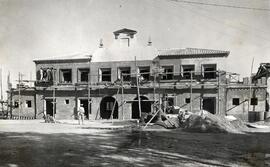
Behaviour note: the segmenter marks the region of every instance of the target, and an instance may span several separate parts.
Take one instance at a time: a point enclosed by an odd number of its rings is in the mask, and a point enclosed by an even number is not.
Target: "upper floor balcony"
[[[153,70],[150,71],[150,67],[146,67],[138,68],[138,73],[132,73],[130,68],[127,67],[119,68],[115,75],[111,68],[100,68],[98,74],[89,74],[89,69],[78,69],[74,75],[73,69],[68,69],[52,70],[52,74],[46,74],[45,77],[39,77],[34,86],[41,87],[48,87],[54,85],[62,86],[89,85],[87,84],[96,85],[119,85],[123,84],[132,86],[136,86],[136,77],[138,80],[140,85],[155,83],[160,83],[164,84],[169,83],[181,83],[185,84],[191,82],[226,82],[227,77],[225,72],[217,71],[212,71],[211,69],[198,72],[193,71],[192,68],[186,68],[181,72],[174,72],[173,69],[167,66],[168,67],[161,68],[157,71]],[[58,72],[58,77],[54,74]]]

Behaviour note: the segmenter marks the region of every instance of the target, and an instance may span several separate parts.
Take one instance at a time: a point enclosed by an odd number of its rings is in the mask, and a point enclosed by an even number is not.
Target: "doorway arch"
[[[107,96],[103,98],[100,103],[100,117],[103,119],[109,119],[111,118],[112,110],[113,112],[113,119],[118,119],[118,103],[114,97],[110,96]]]
[[[151,102],[149,100],[146,96],[140,96],[141,104],[141,112],[144,113],[150,113],[151,111]],[[138,102],[139,101],[134,101],[132,104],[132,119],[139,119],[140,117]],[[138,100],[138,97],[137,97],[133,100]]]

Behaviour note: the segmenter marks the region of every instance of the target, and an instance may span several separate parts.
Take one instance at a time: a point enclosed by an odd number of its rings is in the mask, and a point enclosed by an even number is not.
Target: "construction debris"
[[[203,132],[222,133],[239,133],[242,131],[238,128],[234,127],[234,125],[228,120],[225,117],[221,116],[214,115],[206,111],[203,110],[199,112],[194,114],[191,114],[184,125],[184,129],[187,131],[198,132]]]
[[[46,115],[43,116],[43,117],[45,121],[45,123],[56,123],[56,122],[55,118],[51,116],[48,114]]]
[[[168,129],[176,128],[180,128],[186,131],[192,132],[209,133],[241,133],[247,129],[247,126],[240,120],[234,117],[230,116],[215,115],[203,110],[194,113],[187,111],[179,110],[179,114],[169,115],[166,120],[162,121],[158,121],[157,120],[156,125],[158,125]]]

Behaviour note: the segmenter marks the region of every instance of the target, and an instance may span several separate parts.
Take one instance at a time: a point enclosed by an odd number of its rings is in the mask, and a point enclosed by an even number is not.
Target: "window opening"
[[[188,103],[186,104],[190,103],[190,98],[186,98],[185,101],[185,103]]]
[[[191,72],[194,72],[195,70],[195,66],[193,65],[183,65],[182,68],[182,75],[184,79],[191,79]]]
[[[216,77],[216,64],[211,64],[207,65],[203,65],[203,70],[204,78],[207,79],[215,79]]]
[[[61,78],[61,82],[64,83],[71,83],[72,81],[72,70],[70,69],[62,69],[61,71],[60,69]]]
[[[79,69],[79,75],[80,79],[79,77],[79,82],[88,82],[89,73],[89,69]]]
[[[113,108],[114,102],[106,102],[106,110],[113,110]]]
[[[251,105],[258,105],[258,99],[256,98],[251,98]]]
[[[173,66],[164,66],[162,67],[164,70],[164,74],[163,72],[162,80],[172,80],[173,78]]]
[[[16,101],[14,103],[14,108],[18,108],[19,107],[19,103],[20,102]]]
[[[233,98],[232,101],[233,105],[239,105],[240,103],[239,98]]]
[[[123,78],[123,81],[130,81],[131,75],[130,77],[131,72],[130,67],[120,67],[119,70],[119,79]]]
[[[110,82],[111,80],[111,68],[102,68],[104,69],[100,69],[100,73],[101,77],[100,75],[100,81],[103,82]]]
[[[69,99],[66,99],[65,102],[65,104],[69,104]]]
[[[142,79],[147,81],[150,80],[150,67],[139,67],[139,71],[140,75],[142,78]]]
[[[31,100],[27,100],[26,102],[26,106],[27,108],[31,108],[32,106],[32,101]]]

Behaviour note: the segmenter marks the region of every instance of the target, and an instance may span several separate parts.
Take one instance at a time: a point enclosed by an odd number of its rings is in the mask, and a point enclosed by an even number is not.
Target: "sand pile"
[[[239,119],[231,121],[230,122],[234,128],[235,128],[241,131],[247,131],[248,129],[247,125],[241,120]]]
[[[198,132],[202,132],[221,133],[241,133],[242,130],[234,125],[237,125],[238,127],[238,123],[232,123],[227,119],[223,116],[214,115],[206,111],[200,111],[200,112],[192,114],[189,117],[184,124],[184,129],[187,131]]]
[[[211,133],[242,133],[243,130],[247,129],[246,125],[240,120],[235,118],[231,116],[227,117],[220,115],[214,115],[206,111],[202,110],[201,111],[194,113],[183,111],[179,112],[178,116],[169,118],[162,123],[159,122],[158,124],[166,128],[182,128],[186,131],[194,132]]]

